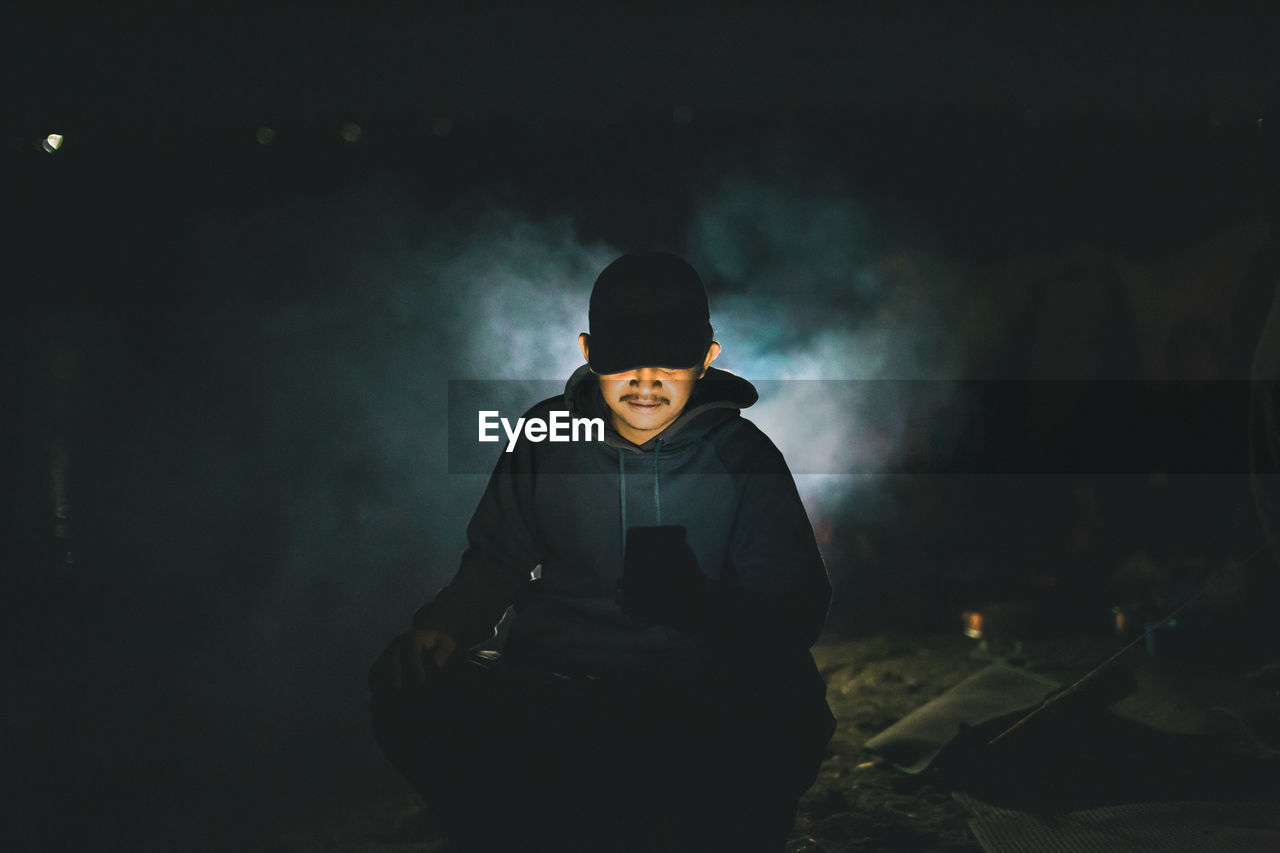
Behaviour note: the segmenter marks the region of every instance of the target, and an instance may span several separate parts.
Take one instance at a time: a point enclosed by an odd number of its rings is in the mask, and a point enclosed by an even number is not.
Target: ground
[[[842,637],[828,634],[814,649],[814,656],[829,684],[828,699],[839,723],[817,780],[801,803],[788,853],[833,853],[913,850],[973,853],[980,850],[967,828],[968,815],[930,775],[910,776],[890,767],[863,749],[866,741],[884,728],[991,662],[975,642],[959,635]],[[293,817],[265,839],[261,849],[285,853],[445,853],[449,846],[433,832],[430,815],[407,786],[389,774],[384,787],[320,809],[324,813]]]
[[[980,851],[967,826],[968,813],[928,776],[912,776],[895,769],[864,749],[865,741],[991,662],[974,642],[958,634],[917,637],[878,635],[861,638],[824,637],[813,653],[828,683],[828,701],[839,723],[817,781],[801,804],[789,853],[843,853],[847,851]]]
[[[1026,645],[1006,641],[976,641],[958,631],[946,634],[825,635],[812,652],[828,684],[828,700],[839,722],[821,771],[802,802],[786,853],[981,853],[969,826],[971,814],[953,798],[957,777],[945,769],[931,768],[917,775],[902,773],[864,746],[877,733],[998,659],[1050,673],[1065,684],[1106,658],[1121,645],[1109,636],[1056,638]],[[1241,783],[1233,790],[1213,782],[1211,792],[1238,799],[1278,778],[1276,757],[1241,735],[1237,722],[1220,715],[1216,722],[1227,738],[1212,741],[1211,752],[1195,747],[1169,749],[1171,734],[1145,739],[1130,729],[1093,733],[1064,747],[1060,744],[1003,765],[1002,785],[1009,782],[1043,804],[1072,773],[1090,790],[1086,797],[1105,797],[1097,781],[1114,777],[1118,803],[1137,792],[1172,801],[1192,796],[1188,789],[1160,790],[1160,776],[1190,775],[1204,779],[1220,770]],[[449,846],[434,830],[431,817],[408,787],[389,772],[382,787],[317,807],[311,816],[290,815],[260,846],[271,853],[447,853]],[[1164,725],[1176,729],[1214,716],[1181,688],[1198,685],[1200,690],[1220,696],[1227,680],[1240,683],[1231,666],[1212,661],[1199,667],[1179,660],[1168,664],[1149,659],[1140,643],[1124,658],[1149,680],[1155,671],[1164,691],[1153,704]],[[1230,756],[1222,752],[1223,744],[1236,744]]]

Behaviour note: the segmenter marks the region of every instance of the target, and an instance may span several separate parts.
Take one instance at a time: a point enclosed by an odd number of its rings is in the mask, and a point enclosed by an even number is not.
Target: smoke
[[[973,378],[990,350],[1001,316],[988,291],[974,287],[973,273],[932,245],[926,229],[889,224],[850,191],[841,175],[806,166],[794,152],[774,150],[758,162],[724,171],[705,190],[689,228],[689,251],[720,288],[713,301],[718,337],[725,349],[720,363],[754,380],[786,380],[760,383],[762,400],[748,413],[782,449],[811,514],[830,519],[856,497],[864,505],[877,500],[878,476],[906,462],[910,453],[942,453],[954,439],[964,404],[954,380]]]
[[[565,376],[580,362],[575,335],[587,326],[583,287],[615,253],[613,248],[581,242],[568,218],[531,219],[492,203],[469,198],[437,213],[424,211],[404,194],[384,184],[372,184],[317,206],[265,213],[230,230],[196,234],[188,255],[208,258],[200,244],[255,245],[248,253],[223,253],[224,265],[210,274],[211,282],[241,280],[266,253],[273,258],[270,275],[306,283],[280,296],[234,300],[203,325],[211,384],[235,388],[226,411],[213,406],[214,418],[253,418],[247,449],[222,455],[228,465],[242,464],[216,496],[242,509],[243,493],[256,494],[276,536],[274,562],[244,602],[244,619],[222,642],[213,642],[198,688],[207,702],[241,694],[227,682],[246,676],[269,687],[259,695],[273,713],[304,712],[312,723],[329,714],[338,722],[363,709],[363,672],[384,643],[451,577],[465,543],[463,532],[485,478],[446,474],[447,382],[454,379]],[[336,705],[325,694],[340,676],[357,699]],[[230,667],[222,658],[228,645],[245,651]],[[230,506],[216,516],[239,526]],[[209,670],[223,670],[223,678],[207,678]]]
[[[581,237],[581,224],[566,216],[532,214],[478,195],[432,210],[385,180],[323,198],[269,205],[237,221],[214,213],[192,223],[179,255],[191,263],[174,274],[181,287],[213,295],[205,306],[175,311],[168,339],[177,367],[146,377],[105,475],[123,497],[102,511],[114,536],[129,546],[130,573],[159,600],[177,628],[174,702],[229,779],[262,756],[282,756],[332,780],[335,760],[363,772],[382,765],[365,726],[365,672],[383,646],[456,570],[467,521],[486,478],[447,473],[447,382],[458,379],[563,379],[581,362],[575,335],[586,328],[589,284],[620,249]],[[929,247],[893,234],[834,177],[775,161],[745,164],[707,180],[686,224],[684,252],[707,278],[724,366],[762,384],[762,401],[748,413],[784,451],[813,515],[831,519],[856,499],[869,506],[879,499],[872,481],[842,472],[887,470],[912,440],[909,425],[948,406],[946,382],[878,383],[861,381],[965,377],[983,334],[963,270]]]
[[[171,274],[175,298],[122,321],[120,361],[95,367],[98,383],[113,388],[110,420],[96,439],[95,480],[79,486],[97,535],[90,548],[119,582],[118,598],[85,605],[101,625],[104,693],[151,697],[145,720],[130,706],[102,702],[94,745],[113,753],[115,765],[137,767],[143,788],[177,773],[180,785],[252,809],[270,809],[265,787],[300,797],[385,765],[368,731],[365,680],[369,663],[458,567],[466,524],[486,478],[447,473],[447,393],[449,379],[565,376],[580,362],[575,335],[586,326],[585,287],[617,251],[579,238],[574,223],[565,217],[536,218],[476,197],[433,212],[385,181],[326,197],[268,204],[240,219],[216,211],[192,222],[177,255],[186,263]],[[111,683],[126,660],[134,692]]]

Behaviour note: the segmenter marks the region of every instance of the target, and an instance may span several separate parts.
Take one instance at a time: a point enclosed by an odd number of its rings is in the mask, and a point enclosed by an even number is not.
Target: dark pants
[[[459,656],[420,687],[372,694],[374,733],[387,756],[420,792],[459,851],[718,851],[781,851],[791,829],[798,800],[814,780],[834,727],[820,677],[806,656],[808,671],[723,670],[692,681],[574,680],[507,664],[491,654]]]

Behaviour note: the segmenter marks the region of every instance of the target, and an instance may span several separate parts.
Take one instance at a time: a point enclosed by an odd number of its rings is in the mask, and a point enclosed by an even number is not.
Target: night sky
[[[909,614],[919,630],[945,630],[962,594],[1024,583],[1023,557],[1069,567],[1082,476],[1112,522],[1077,590],[1085,601],[1114,562],[1135,549],[1225,557],[1260,539],[1248,504],[1242,384],[1280,269],[1270,231],[1280,147],[1259,122],[1280,76],[1280,21],[1268,3],[1067,5],[913,3],[673,4],[222,4],[216,14],[185,4],[86,5],[13,3],[0,12],[0,61],[7,82],[0,151],[6,209],[4,346],[10,431],[5,586],[8,799],[24,817],[5,829],[15,850],[64,850],[100,833],[163,849],[171,831],[215,834],[356,789],[383,765],[365,725],[365,667],[453,572],[483,476],[450,472],[446,450],[448,380],[563,380],[574,367],[591,281],[608,260],[631,248],[656,245],[685,254],[705,276],[727,368],[778,385],[753,413],[797,471],[837,589],[831,627],[856,631],[871,612]],[[963,475],[985,482],[977,511],[956,478],[925,488],[873,476],[893,472]],[[1144,381],[1217,380],[1216,397],[1152,394]],[[913,602],[907,590],[954,574],[937,601]],[[1155,495],[1144,486],[1158,472],[1188,475]]]

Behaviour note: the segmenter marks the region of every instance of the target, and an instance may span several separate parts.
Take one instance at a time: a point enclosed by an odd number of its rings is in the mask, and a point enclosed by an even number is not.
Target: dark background
[[[606,261],[632,246],[657,245],[685,253],[705,275],[728,367],[754,379],[792,379],[758,418],[801,473],[838,473],[864,462],[872,477],[800,478],[837,590],[832,629],[953,630],[961,606],[1048,587],[1064,591],[1070,625],[1086,631],[1119,593],[1110,578],[1137,552],[1163,565],[1161,595],[1186,594],[1215,560],[1250,550],[1260,539],[1246,484],[1247,371],[1278,272],[1271,229],[1277,150],[1260,121],[1279,75],[1272,4],[982,5],[921,2],[592,6],[349,4],[244,6],[11,4],[0,15],[5,94],[0,155],[6,206],[4,346],[10,435],[5,575],[6,761],[15,849],[154,845],[241,832],[299,806],[357,790],[382,764],[364,727],[364,668],[452,572],[482,479],[446,471],[444,395],[448,379],[561,380],[573,366],[591,280]],[[56,131],[65,144],[49,154],[40,141]]]

